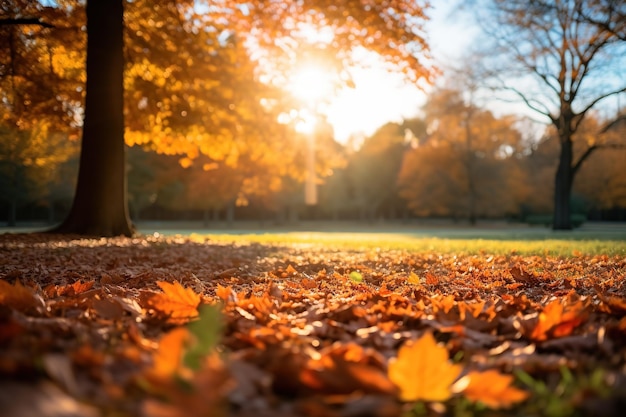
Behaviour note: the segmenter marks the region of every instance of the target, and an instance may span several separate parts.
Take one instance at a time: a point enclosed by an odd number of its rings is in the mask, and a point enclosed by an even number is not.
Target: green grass
[[[403,250],[422,253],[429,252],[448,254],[471,255],[475,254],[560,256],[595,255],[626,255],[626,240],[596,239],[516,239],[510,240],[474,238],[453,238],[425,237],[393,233],[335,233],[313,232],[290,232],[277,234],[191,234],[192,239],[203,240],[208,239],[215,242],[254,243],[273,245],[300,245],[323,246],[340,250]]]

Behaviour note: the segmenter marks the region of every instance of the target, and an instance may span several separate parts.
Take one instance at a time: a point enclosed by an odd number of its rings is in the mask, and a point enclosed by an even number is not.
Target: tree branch
[[[608,97],[626,92],[626,87],[622,88],[623,89],[613,91],[609,93],[600,96],[590,102],[584,109],[577,113],[578,116],[582,116],[584,115],[599,102]],[[577,125],[581,122],[583,118],[581,117],[578,122]]]
[[[626,114],[622,114],[604,126],[602,128],[599,132],[601,134],[605,133],[611,129],[619,123],[623,121],[626,121]]]
[[[0,26],[13,25],[38,25],[45,28],[54,28],[55,26],[49,23],[42,21],[41,18],[29,17],[23,18],[14,18],[0,19]]]
[[[588,148],[581,156],[577,162],[573,165],[572,170],[572,175],[575,175],[582,165],[585,160],[595,151],[599,149],[626,149],[626,144],[618,144],[614,143],[612,144],[605,144],[593,145]]]
[[[538,103],[536,104],[527,97],[519,90],[513,87],[508,86],[504,86],[503,89],[513,92],[516,95],[525,103],[527,107],[536,112],[542,115],[547,117],[554,123],[556,123],[556,120],[551,114],[546,107],[542,105],[543,109],[537,106]]]

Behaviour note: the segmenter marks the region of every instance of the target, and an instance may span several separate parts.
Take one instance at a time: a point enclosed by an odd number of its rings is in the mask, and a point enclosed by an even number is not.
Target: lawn
[[[295,233],[265,233],[166,235],[152,233],[138,238],[91,239],[41,234],[0,235],[0,416],[365,416],[622,415],[626,390],[626,242],[618,234],[600,234],[534,236],[447,234],[420,236],[413,233],[326,233],[302,231]]]

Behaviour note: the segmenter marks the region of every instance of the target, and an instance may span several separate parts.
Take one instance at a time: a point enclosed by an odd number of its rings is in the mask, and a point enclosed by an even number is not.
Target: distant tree
[[[520,197],[513,194],[520,187],[508,182],[505,172],[512,173],[511,160],[521,138],[514,126],[516,119],[506,116],[497,118],[490,112],[475,105],[458,90],[442,88],[432,93],[424,107],[428,134],[411,150],[406,153],[398,180],[402,195],[417,214],[423,215],[451,216],[457,218],[467,218],[473,225],[479,216],[499,216],[515,211]]]
[[[28,129],[11,126],[0,122],[0,199],[9,205],[8,222],[9,226],[15,226],[17,217],[17,208],[21,204],[37,201],[47,204],[51,209],[57,196],[49,191],[59,184],[58,172],[64,164],[77,154],[76,143],[68,142],[67,135],[51,131],[50,123],[43,121],[30,121]]]
[[[622,149],[609,150],[605,148],[597,151],[593,158],[586,159],[577,177],[573,189],[576,194],[582,196],[590,209],[603,210],[621,208],[626,208],[626,177],[623,173],[626,159],[626,146]],[[590,115],[580,127],[574,140],[579,146],[575,148],[575,155],[584,152],[589,143],[594,143],[600,140],[605,143],[616,143],[626,137],[626,123],[619,124],[602,134],[603,138],[598,138],[597,133],[605,123],[594,115]]]
[[[521,161],[522,168],[525,174],[525,178],[526,186],[531,190],[522,205],[522,217],[531,214],[548,214],[553,212],[554,208],[554,180],[559,154],[559,143],[557,135],[550,135],[550,128],[538,141],[529,146],[528,152]]]
[[[577,158],[573,155],[575,135],[590,112],[608,101],[609,97],[624,96],[626,92],[623,75],[626,57],[624,6],[623,1],[603,0],[563,0],[555,1],[533,0],[488,0],[489,8],[475,8],[487,10],[488,16],[481,16],[480,21],[486,25],[489,36],[501,49],[492,48],[487,53],[495,58],[490,64],[488,75],[499,82],[494,85],[511,93],[531,110],[552,124],[558,135],[560,149],[554,184],[554,229],[571,229],[570,214],[570,200],[574,179],[584,161],[597,150],[606,147],[615,147],[615,143],[592,142]],[[621,115],[599,127],[598,134],[606,131],[625,118]]]
[[[405,129],[402,125],[395,123],[387,123],[380,128],[370,137],[366,138],[362,146],[355,154],[351,156],[347,171],[352,187],[352,198],[360,213],[361,218],[371,221],[378,216],[383,216],[381,209],[386,205],[390,208],[398,205],[398,193],[396,181],[404,153],[407,147]]]

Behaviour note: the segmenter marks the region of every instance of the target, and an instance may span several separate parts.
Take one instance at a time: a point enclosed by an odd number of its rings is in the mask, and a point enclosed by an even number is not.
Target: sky
[[[398,74],[389,74],[383,67],[353,72],[356,88],[342,90],[328,108],[327,117],[334,128],[336,140],[345,144],[351,135],[371,135],[377,128],[390,121],[400,122],[405,118],[416,116],[425,101],[425,93],[414,86],[406,84],[402,76]],[[461,56],[464,50],[468,48],[476,31],[457,15],[453,10],[455,0],[436,0],[429,14],[431,18],[426,27],[431,53],[435,62],[449,62]]]

